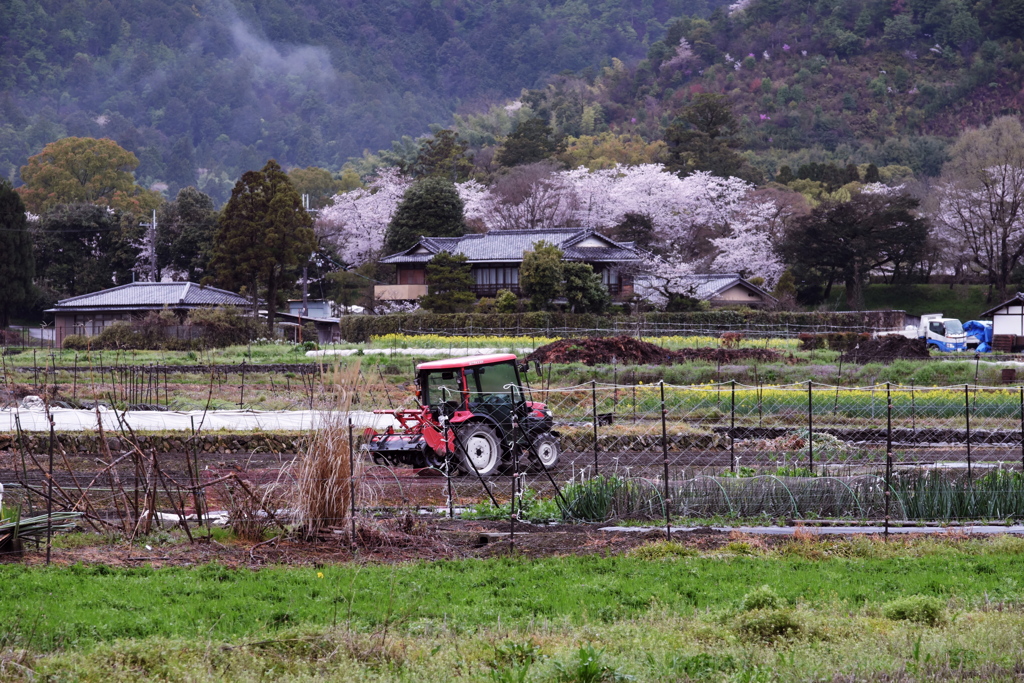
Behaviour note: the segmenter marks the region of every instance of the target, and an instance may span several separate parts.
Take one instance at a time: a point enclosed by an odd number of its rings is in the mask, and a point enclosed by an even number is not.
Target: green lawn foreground
[[[881,542],[863,539],[798,542],[767,552],[740,540],[715,555],[699,554],[674,544],[656,544],[627,556],[469,560],[393,565],[335,565],[318,568],[273,567],[254,570],[208,565],[194,568],[116,569],[104,566],[41,567],[0,566],[0,681],[52,676],[57,680],[298,680],[494,680],[543,681],[660,680],[828,680],[839,670],[873,675],[931,672],[929,679],[1011,680],[1024,669],[1024,539],[1000,537],[983,540]]]

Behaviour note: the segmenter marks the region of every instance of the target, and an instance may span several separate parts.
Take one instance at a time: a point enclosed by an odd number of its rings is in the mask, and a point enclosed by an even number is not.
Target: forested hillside
[[[636,63],[665,32],[665,25],[682,14],[706,15],[719,0],[464,0],[441,2],[422,0],[257,0],[249,2],[226,0],[10,0],[0,4],[0,174],[16,181],[19,167],[47,143],[66,136],[110,137],[141,159],[135,175],[143,186],[164,183],[171,198],[180,186],[195,185],[222,203],[240,174],[276,157],[283,165],[338,168],[351,156],[386,147],[403,135],[422,136],[430,123],[446,123],[457,110],[471,111],[543,84],[550,75],[566,70],[577,73],[609,63],[612,58]]]
[[[700,93],[724,94],[738,120],[739,148],[764,179],[771,179],[784,164],[796,169],[810,163],[906,165],[918,176],[937,176],[946,157],[946,144],[966,128],[986,124],[994,117],[1024,111],[1024,0],[986,0],[973,4],[958,0],[743,0],[705,19],[687,17],[671,25],[664,40],[653,43],[646,59],[633,68],[607,70],[598,78],[561,76],[523,98],[533,111],[550,119],[558,131],[577,137],[584,110],[597,107],[610,130],[638,135],[647,141],[664,139],[671,149],[687,126],[672,128],[678,114]]]

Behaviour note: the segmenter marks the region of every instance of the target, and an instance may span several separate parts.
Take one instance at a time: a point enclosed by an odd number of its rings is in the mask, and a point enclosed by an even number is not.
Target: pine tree
[[[406,190],[389,225],[385,239],[385,248],[388,253],[398,252],[415,245],[421,236],[444,237],[457,237],[465,234],[464,205],[454,184],[444,178],[436,177],[429,177],[415,183]]]
[[[24,205],[21,198],[6,180],[0,180],[0,284],[0,328],[8,328],[11,311],[24,304],[31,296],[35,265],[31,236],[28,229]]]
[[[471,273],[471,268],[464,255],[453,255],[446,251],[441,251],[431,259],[426,268],[426,277],[428,285],[428,294],[420,298],[420,305],[434,313],[452,313],[465,311],[476,302],[476,298],[471,289],[474,283]]]
[[[279,294],[295,285],[298,266],[305,262],[316,247],[311,218],[302,206],[300,196],[276,161],[271,160],[259,171],[247,171],[236,184],[231,197],[224,209],[216,235],[213,259],[211,265],[217,283],[228,288],[247,288],[250,296],[256,298],[262,293],[267,297],[268,327],[272,331]]]

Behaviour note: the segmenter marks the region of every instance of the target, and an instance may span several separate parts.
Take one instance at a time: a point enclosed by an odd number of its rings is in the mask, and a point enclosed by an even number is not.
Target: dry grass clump
[[[244,485],[226,487],[229,501],[229,525],[238,539],[259,543],[265,539],[267,531],[277,523],[271,515],[283,507],[283,502],[287,499],[285,487],[281,482],[275,482],[264,486]]]
[[[350,451],[347,417],[359,375],[360,363],[355,363],[344,367],[336,366],[331,377],[332,390],[337,400],[331,410],[321,414],[305,454],[300,460],[296,493],[296,513],[299,526],[307,537],[313,537],[331,527],[342,527],[348,520],[352,504],[353,478],[357,476],[358,464]]]

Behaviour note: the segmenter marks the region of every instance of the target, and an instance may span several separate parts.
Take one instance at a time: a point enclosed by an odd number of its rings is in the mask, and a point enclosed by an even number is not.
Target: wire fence
[[[414,318],[401,320],[393,329],[384,330],[373,336],[383,336],[387,334],[450,336],[470,336],[563,338],[624,335],[643,339],[662,337],[706,337],[717,339],[724,334],[740,334],[749,339],[777,338],[794,339],[802,335],[861,333],[873,334],[883,330],[904,328],[902,311],[898,317],[883,318],[861,325],[842,325],[824,322],[801,324],[788,322],[757,323],[748,321],[726,322],[661,323],[640,319],[632,321],[612,320],[602,327],[587,327],[548,325],[544,326],[498,326],[478,325],[471,322],[457,329],[433,327],[419,324]]]
[[[346,525],[356,517],[416,508],[440,515],[484,516],[519,523],[524,521],[601,522],[632,520],[669,523],[680,518],[742,518],[900,522],[1003,520],[1024,518],[1024,387],[962,385],[926,388],[888,384],[863,387],[834,386],[812,382],[784,385],[744,385],[734,382],[689,386],[654,384],[603,384],[595,381],[575,386],[524,390],[527,411],[545,416],[548,410],[559,458],[550,468],[543,467],[536,436],[517,443],[518,419],[491,423],[502,442],[503,463],[489,476],[480,476],[468,462],[465,425],[454,425],[454,453],[426,468],[370,455],[362,448],[371,434],[351,428],[353,516],[326,525],[327,533],[348,533]],[[76,453],[63,446],[67,438],[51,430],[47,438],[28,438],[20,429],[4,438],[0,477],[8,488],[8,502],[17,500],[30,514],[45,509],[79,512],[97,530],[143,533],[160,524],[194,530],[216,519],[238,523],[243,516],[272,528],[287,522],[301,448],[263,452],[240,443],[211,452],[201,432],[184,433],[169,452],[156,450],[148,437],[121,423],[116,434],[100,434],[98,453]],[[402,407],[379,391],[362,393],[360,408],[387,411]]]

